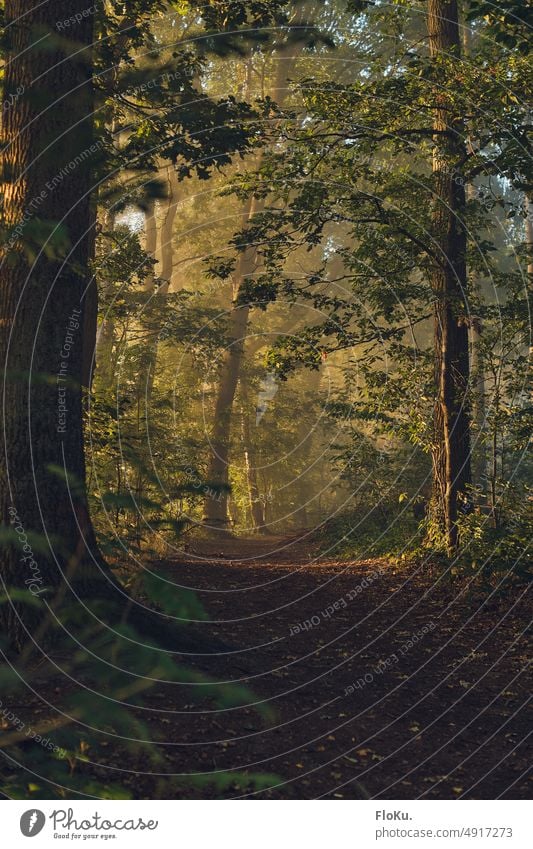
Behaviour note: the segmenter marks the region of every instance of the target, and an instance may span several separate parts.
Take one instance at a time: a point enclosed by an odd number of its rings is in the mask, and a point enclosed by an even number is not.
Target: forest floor
[[[89,752],[90,764],[83,768],[100,781],[120,782],[134,798],[224,798],[299,799],[530,798],[531,792],[527,707],[532,683],[526,680],[527,650],[525,631],[529,615],[525,586],[507,587],[499,596],[483,588],[472,589],[466,580],[453,583],[413,564],[399,566],[383,560],[361,562],[316,558],[317,540],[303,533],[289,538],[225,539],[219,542],[194,540],[186,553],[147,565],[175,586],[193,589],[210,618],[194,627],[221,640],[227,648],[213,656],[178,656],[179,663],[219,681],[243,684],[254,694],[249,706],[223,709],[194,699],[188,686],[159,682],[146,692],[139,714],[162,756],[153,767],[144,750],[127,753],[104,741],[105,749]],[[28,724],[43,707],[30,695],[22,710]],[[251,783],[251,774],[275,775],[270,788]],[[203,774],[206,782],[183,777],[192,773]],[[239,773],[235,782],[226,774]],[[271,717],[260,715],[267,707]]]
[[[194,589],[211,618],[201,626],[235,648],[208,661],[219,680],[242,682],[254,692],[256,706],[205,713],[196,706],[177,703],[172,690],[155,692],[146,700],[158,709],[185,711],[164,717],[156,712],[152,720],[170,746],[162,746],[171,772],[239,771],[274,774],[280,778],[274,788],[260,791],[236,786],[222,795],[267,798],[530,798],[527,706],[532,688],[526,678],[527,653],[525,627],[529,619],[525,587],[510,589],[501,595],[440,579],[412,565],[396,568],[384,561],[349,562],[315,558],[316,544],[303,534],[296,537],[192,542],[189,552],[178,561],[159,564],[160,571],[174,583]],[[212,788],[189,789],[184,785],[176,795],[207,798],[218,795]],[[266,724],[256,711],[262,704],[272,709],[273,717]]]

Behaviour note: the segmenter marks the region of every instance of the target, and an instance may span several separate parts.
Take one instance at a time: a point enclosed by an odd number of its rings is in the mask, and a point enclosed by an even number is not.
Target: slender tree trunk
[[[470,316],[469,325],[470,349],[470,370],[473,381],[472,420],[476,427],[477,439],[475,450],[472,455],[472,482],[482,494],[486,492],[486,487],[488,476],[488,459],[484,436],[484,431],[486,427],[486,403],[485,364],[483,358],[482,338],[483,326],[481,317],[475,314]],[[472,37],[467,18],[469,3],[463,0],[460,11],[462,24],[461,37],[463,56],[465,60],[469,60],[472,49]],[[476,296],[476,302],[481,304],[483,297],[482,287],[478,276],[473,276],[470,282]],[[476,186],[469,182],[466,186],[466,202],[476,200]]]
[[[444,538],[448,553],[453,555],[458,543],[457,523],[459,503],[467,498],[466,489],[471,480],[470,455],[470,427],[466,401],[469,373],[469,343],[465,304],[467,279],[466,258],[466,235],[463,223],[466,198],[460,170],[465,154],[463,122],[449,111],[450,102],[440,88],[434,90],[436,104],[434,116],[435,141],[433,169],[435,201],[433,217],[433,235],[439,250],[440,263],[434,266],[431,282],[435,299],[434,318],[436,399],[434,419],[433,484],[432,514],[435,526]],[[428,0],[428,26],[431,56],[460,59],[461,44],[459,34],[457,0]]]
[[[530,287],[533,283],[533,202],[530,197],[526,195],[525,200],[525,208],[526,214],[525,229],[526,243],[528,250],[528,254],[527,273],[529,278],[528,283]],[[529,349],[530,361],[533,360],[533,345],[530,345]]]
[[[152,259],[156,260],[157,240],[157,223],[155,209],[155,200],[152,198],[148,198],[145,213],[145,251]],[[145,282],[145,291],[150,292],[154,289],[155,281],[155,265],[147,276]]]
[[[261,498],[257,472],[257,462],[254,442],[252,437],[250,425],[250,416],[248,404],[248,394],[244,379],[241,379],[242,401],[242,424],[243,446],[248,488],[251,516],[253,528],[258,532],[263,534],[268,533],[265,522],[265,515],[264,504]]]
[[[88,399],[92,385],[95,367],[96,353],[96,344],[98,325],[98,290],[96,277],[94,271],[94,263],[96,251],[97,212],[93,197],[90,213],[88,256],[90,272],[89,279],[84,294],[84,312],[82,334],[82,370],[81,379],[82,385],[87,391],[86,400]]]
[[[88,284],[85,299],[86,304],[84,313],[82,382],[84,387],[91,390],[98,351],[98,309],[99,303],[97,279],[93,273]],[[104,83],[104,76],[109,78],[114,85],[117,81],[119,76],[120,54],[128,42],[130,29],[135,24],[135,16],[125,15],[120,28],[120,35],[115,39],[114,46],[116,62],[109,67],[106,75],[100,77],[100,81]],[[97,219],[98,214],[97,205],[97,195],[95,191],[92,195],[91,218],[91,225],[89,229],[89,262],[93,264],[96,253]],[[106,341],[111,340],[111,350],[113,338],[113,322],[103,322],[108,325],[102,329],[106,337]],[[116,116],[111,123],[111,131],[114,135],[116,125]],[[114,213],[110,212],[110,216],[113,222],[110,229],[114,228]],[[113,379],[113,374],[109,380],[109,373],[106,377],[108,384]]]
[[[173,241],[174,226],[179,200],[177,175],[173,165],[167,165],[168,195],[167,205],[159,231],[159,244],[160,284],[157,292],[152,296],[159,299],[166,298],[172,283],[174,259]],[[148,417],[157,362],[159,343],[159,335],[155,330],[148,339],[145,366],[146,383],[144,388],[146,415]],[[157,238],[158,234],[155,213],[153,211],[147,224],[147,239],[146,248],[148,253],[155,258],[157,253]],[[153,290],[155,282],[153,274],[148,284]]]
[[[207,525],[217,528],[227,526],[229,522],[228,509],[229,475],[229,456],[232,412],[236,390],[239,379],[247,331],[250,308],[248,304],[240,305],[236,303],[242,284],[254,272],[257,258],[255,245],[249,245],[240,256],[233,280],[234,305],[230,311],[228,332],[229,342],[223,359],[216,400],[210,446],[211,452],[207,478],[209,485],[218,489],[217,498],[206,497],[204,504],[204,519]],[[244,216],[246,224],[250,222],[256,210],[257,199],[250,199],[245,209]]]
[[[149,399],[152,393],[153,383],[152,354],[152,338],[150,334],[139,359],[136,392],[137,415],[136,420],[136,435],[138,446],[137,458],[138,464],[135,473],[134,495],[136,503],[136,542],[140,544],[140,529],[143,511],[141,503],[144,492],[144,465],[142,459],[143,453],[142,449],[148,429],[149,411]],[[154,198],[148,198],[145,212],[145,251],[151,259],[156,260],[157,242],[157,222]],[[145,293],[152,298],[159,296],[154,292],[156,283],[155,265],[153,265],[145,278],[144,285]]]
[[[154,292],[156,273],[150,274],[146,282],[146,290],[153,293],[152,298],[165,299],[172,282],[174,257],[173,242],[174,225],[179,201],[178,186],[178,179],[174,166],[170,164],[167,168],[168,190],[167,205],[158,231],[155,207],[153,201],[147,213],[146,224],[146,252],[154,259],[159,258],[160,273],[156,276],[161,280],[158,290]],[[141,389],[144,397],[145,417],[148,421],[157,361],[159,342],[159,334],[155,329],[149,336],[146,342],[146,352],[143,362],[142,381]],[[158,234],[159,236],[159,252],[158,249]]]
[[[145,228],[145,250],[154,259],[159,258],[160,274],[155,275],[155,268],[148,276],[145,282],[145,289],[154,299],[164,299],[168,293],[172,278],[174,253],[172,240],[178,203],[178,179],[173,165],[167,165],[168,187],[168,199],[161,225],[158,230],[155,203],[152,199],[146,211]],[[137,434],[140,446],[149,430],[152,398],[159,344],[159,335],[157,330],[152,330],[146,340],[140,368],[137,391]],[[135,490],[137,500],[140,502],[144,494],[145,475],[141,464],[137,470]],[[140,542],[140,527],[142,508],[139,507],[137,521],[137,541]],[[155,290],[156,275],[162,281],[156,293]]]
[[[161,290],[164,295],[172,288],[174,259],[173,239],[174,233],[174,228],[179,202],[179,183],[177,174],[174,166],[170,163],[167,167],[168,193],[168,199],[166,208],[160,231],[160,249],[161,263],[160,276],[162,280]]]
[[[472,409],[472,421],[476,424],[477,441],[476,448],[472,461],[472,481],[482,496],[486,492],[487,474],[487,453],[485,443],[486,417],[486,392],[485,369],[482,347],[482,338],[483,326],[482,319],[475,315],[469,319],[470,341],[471,373],[474,383],[474,391]]]
[[[113,349],[115,342],[115,328],[113,319],[108,316],[104,316],[97,331],[95,353],[96,361],[96,365],[98,372],[99,383],[105,390],[110,389],[114,379]],[[113,209],[109,209],[105,214],[103,221],[103,227],[106,233],[113,233],[115,226],[115,214]]]
[[[223,360],[215,404],[214,421],[211,435],[208,480],[210,485],[220,489],[220,498],[215,499],[207,497],[204,503],[204,521],[209,527],[217,529],[228,526],[229,460],[233,404],[243,359],[250,309],[249,305],[237,303],[242,284],[254,273],[257,263],[257,248],[252,244],[240,256],[233,280],[233,306],[229,318],[229,345]],[[271,90],[271,97],[281,105],[286,98],[288,79],[300,49],[297,45],[293,45],[291,52],[284,48],[280,53],[276,69],[276,77]],[[250,223],[263,207],[265,201],[251,198],[244,207],[243,216],[245,226]],[[304,10],[300,9],[295,16],[294,25]]]
[[[86,296],[91,239],[91,166],[97,151],[92,132],[92,16],[83,15],[86,0],[55,0],[30,5],[20,0],[6,0],[5,13],[9,43],[5,72],[5,91],[24,90],[10,110],[4,110],[2,130],[3,227],[12,232],[1,249],[0,290],[0,359],[3,369],[3,461],[0,465],[0,522],[12,530],[10,544],[3,544],[0,553],[1,578],[4,585],[28,588],[43,604],[35,608],[17,604],[0,604],[0,616],[12,643],[18,647],[25,641],[27,630],[46,613],[44,587],[59,588],[66,580],[83,582],[92,573],[98,556],[87,505],[82,424],[83,330],[87,315]],[[64,50],[54,24],[77,13],[81,17]],[[41,248],[49,234],[48,247],[56,248],[55,258],[49,258]],[[59,241],[67,245],[66,255],[61,258]],[[36,252],[30,257],[25,248],[31,243]]]
[[[526,214],[525,228],[526,242],[529,253],[527,268],[528,275],[533,276],[533,204],[527,196],[525,200]]]
[[[98,295],[97,280],[92,295],[96,302],[94,353],[95,364],[100,370],[101,383],[106,389],[110,388],[114,378],[113,360],[112,355],[115,339],[115,329],[113,319],[104,315],[99,330],[97,326],[98,316]],[[126,47],[130,32],[130,28],[135,25],[135,17],[126,15],[123,20],[120,29],[120,34],[114,42],[115,62],[109,67],[105,76],[112,86],[116,85],[118,81],[122,49]],[[112,233],[115,229],[116,217],[115,211],[112,206],[105,214],[103,226],[106,232]],[[117,131],[119,124],[116,111],[112,116],[109,126],[110,133],[115,143],[118,135]],[[90,326],[86,332],[90,333]],[[96,248],[96,239],[94,245]]]

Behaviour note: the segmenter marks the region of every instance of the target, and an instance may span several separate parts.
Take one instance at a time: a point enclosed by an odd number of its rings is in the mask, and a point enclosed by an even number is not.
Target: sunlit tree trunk
[[[140,543],[143,518],[142,500],[144,495],[144,485],[145,479],[143,459],[143,449],[146,438],[149,414],[148,409],[153,386],[152,351],[152,335],[146,341],[138,362],[138,372],[136,390],[136,437],[138,445],[137,458],[137,466],[135,473],[134,493],[136,504],[136,543]],[[145,241],[144,248],[147,255],[155,261],[157,248],[157,223],[155,203],[155,199],[151,197],[147,199],[145,211]],[[157,297],[155,293],[156,277],[154,264],[146,276],[144,283],[145,292],[150,298]]]
[[[229,344],[222,363],[216,397],[213,424],[210,440],[210,454],[207,478],[210,484],[220,490],[220,497],[216,499],[206,497],[204,504],[204,523],[211,528],[224,528],[229,524],[228,505],[229,481],[229,461],[233,405],[245,348],[250,308],[246,303],[239,303],[239,296],[243,283],[255,272],[257,264],[257,247],[251,244],[241,253],[233,279],[233,305],[229,317]],[[284,48],[278,57],[275,80],[271,89],[271,96],[281,106],[286,98],[289,75],[301,48],[294,44],[291,49]],[[265,202],[252,197],[246,204],[243,210],[244,227],[253,221],[253,217],[261,212]]]
[[[160,230],[160,253],[161,259],[160,276],[163,281],[160,288],[163,294],[165,294],[172,289],[174,262],[174,253],[173,244],[174,228],[179,202],[179,183],[177,174],[174,166],[170,163],[167,167],[168,197],[165,211]]]
[[[145,218],[145,251],[152,259],[157,260],[160,273],[156,274],[157,264],[145,279],[145,291],[155,298],[165,298],[169,291],[172,282],[174,261],[173,238],[174,226],[179,200],[179,183],[175,169],[171,163],[165,167],[168,186],[166,204],[159,227],[156,212],[155,200],[151,199],[147,208]],[[141,377],[142,389],[144,396],[146,408],[146,414],[148,415],[157,359],[159,334],[155,331],[148,336],[146,343],[146,352],[143,362],[143,371]],[[156,277],[159,285],[155,292]]]
[[[251,517],[254,530],[263,534],[268,532],[266,526],[264,504],[261,498],[257,469],[257,461],[254,441],[252,436],[250,424],[249,398],[245,380],[241,379],[242,409],[242,424],[243,448],[248,489]]]
[[[530,199],[526,196],[526,219],[525,223],[526,241],[528,252],[528,262],[527,269],[528,275],[533,276],[533,204]]]
[[[5,92],[24,89],[11,108],[2,113],[3,227],[14,232],[2,247],[0,277],[0,358],[3,368],[3,459],[0,465],[0,519],[4,526],[0,552],[1,575],[4,586],[28,588],[42,601],[45,585],[57,591],[68,580],[83,584],[94,571],[98,556],[85,493],[85,468],[82,423],[83,330],[87,309],[88,264],[91,247],[91,169],[96,153],[92,129],[92,16],[84,15],[85,0],[60,0],[31,4],[16,0],[7,0],[4,11],[9,41],[5,70]],[[14,604],[0,604],[0,615],[12,643],[19,647],[25,640],[27,631],[45,612],[44,602],[35,608]],[[78,13],[80,20],[63,49],[54,25]],[[47,250],[56,251],[51,259],[40,246],[47,242]],[[31,243],[36,252],[31,257],[24,248]],[[60,242],[68,246],[64,258],[60,254]],[[6,543],[6,527],[11,530],[11,541]]]
[[[97,211],[94,196],[92,195],[91,202],[89,232],[88,257],[90,273],[84,297],[84,315],[82,332],[83,336],[82,343],[82,363],[81,384],[87,391],[84,399],[88,401],[93,380],[96,360],[96,344],[98,325],[98,290],[96,277],[94,271],[94,262],[96,254],[96,243]]]
[[[155,199],[149,198],[146,203],[145,216],[145,251],[151,259],[156,259],[157,241],[157,224],[155,208]],[[145,290],[149,292],[153,291],[155,283],[155,265],[146,277],[145,282]]]
[[[104,315],[97,331],[96,342],[95,356],[98,373],[99,385],[105,389],[109,389],[114,381],[113,352],[115,341],[115,328],[113,319],[109,316]],[[107,211],[103,217],[103,228],[106,233],[112,234],[115,228],[115,214],[113,208]]]
[[[485,367],[483,356],[482,338],[483,326],[481,317],[475,313],[470,316],[469,323],[470,351],[470,372],[473,383],[472,420],[476,428],[476,444],[475,449],[472,453],[472,482],[482,495],[486,490],[488,471],[488,459],[484,435],[486,427],[486,400]],[[463,58],[468,61],[471,55],[472,47],[472,37],[467,18],[469,3],[464,0],[461,4],[461,18],[462,22],[461,35]],[[482,287],[478,277],[470,275],[470,287],[476,294],[476,305],[482,303],[483,296]],[[476,197],[476,188],[470,181],[465,188],[467,202],[474,201]]]
[[[170,163],[166,168],[166,172],[168,187],[168,193],[162,219],[158,229],[154,203],[152,202],[146,224],[146,252],[154,259],[158,260],[159,268],[157,293],[155,289],[156,271],[148,276],[146,283],[146,289],[158,300],[165,299],[170,289],[172,283],[174,263],[173,237],[175,220],[179,201],[179,182],[174,166]],[[159,343],[159,334],[155,329],[149,336],[146,342],[146,353],[144,365],[144,396],[147,417],[149,415],[150,405],[157,362]]]
[[[460,168],[465,158],[464,129],[462,118],[455,117],[449,108],[453,93],[448,96],[437,87],[432,94],[435,100],[434,120],[435,140],[433,169],[434,187],[433,235],[438,249],[438,262],[433,267],[431,282],[435,300],[434,315],[436,400],[434,417],[433,482],[432,515],[434,526],[444,538],[448,553],[453,555],[458,543],[457,523],[459,504],[467,499],[466,490],[471,481],[469,416],[465,405],[469,374],[469,342],[465,303],[467,279],[466,258],[466,235],[463,222],[466,199]],[[431,56],[459,60],[461,51],[458,22],[457,0],[428,0],[428,27]]]
[[[528,256],[527,271],[529,279],[528,282],[528,286],[533,285],[533,203],[530,197],[526,195],[525,202],[525,208],[526,214],[525,229],[526,243],[528,251]],[[530,357],[530,361],[533,361],[533,345],[530,345],[529,351]]]
[[[172,284],[174,261],[173,239],[175,219],[179,202],[179,183],[174,166],[170,164],[166,167],[168,187],[168,195],[161,223],[158,229],[153,206],[147,226],[147,232],[146,251],[155,259],[159,260],[158,289],[155,293],[155,277],[152,273],[147,284],[152,292],[154,297],[160,300],[166,298]],[[145,414],[149,417],[152,393],[157,363],[159,344],[159,333],[155,331],[147,338],[144,377],[145,381],[144,390]]]
[[[471,374],[474,382],[473,389],[472,420],[476,426],[477,442],[472,461],[472,481],[482,496],[486,489],[487,475],[487,453],[484,440],[484,432],[486,428],[486,393],[485,366],[482,349],[482,339],[483,325],[482,320],[479,316],[475,315],[470,318],[469,326],[470,330]]]
[[[313,464],[313,457],[315,457],[316,439],[316,431],[312,428],[306,433],[303,429],[299,437],[301,448],[299,454],[303,456],[306,467],[299,475],[296,489],[299,506],[294,512],[294,523],[301,528],[307,528],[310,517],[314,512],[320,516],[320,510],[316,508],[312,509],[311,505],[314,500],[309,497],[312,489],[309,485],[309,471]],[[306,391],[311,404],[320,397],[321,385],[324,374],[322,368],[310,372],[306,384]]]
[[[113,348],[115,341],[115,327],[113,319],[108,316],[103,316],[100,326],[95,328],[94,355],[95,365],[99,370],[100,384],[106,389],[110,388],[114,378]],[[108,68],[105,77],[109,81],[111,89],[118,84],[121,58],[122,51],[126,48],[132,28],[135,24],[135,16],[126,14],[119,29],[119,33],[113,44],[115,60]],[[116,218],[115,209],[112,207],[105,212],[103,219],[103,229],[108,233],[112,234],[115,228]],[[109,131],[114,144],[119,144],[119,121],[116,109],[114,110],[109,125]],[[96,301],[96,313],[95,320],[97,326],[98,314],[98,294],[97,283],[95,279],[93,291],[93,302]],[[87,333],[91,333],[90,326]],[[103,76],[100,82],[104,82]]]
[[[166,298],[172,281],[174,260],[173,241],[174,226],[179,199],[177,174],[173,165],[169,164],[166,168],[168,191],[166,204],[159,227],[155,201],[150,198],[145,215],[145,249],[147,254],[159,264],[158,275],[155,266],[145,280],[145,291],[154,299],[160,300]],[[148,333],[144,343],[144,351],[141,359],[137,390],[137,436],[141,446],[149,433],[153,391],[159,347],[159,333],[156,329]],[[144,495],[145,477],[141,461],[136,476],[136,494],[139,504],[137,515],[137,536],[140,541],[142,517],[142,508],[141,501]],[[159,284],[156,292],[156,277]]]
[[[234,304],[229,314],[228,345],[223,358],[215,405],[213,424],[210,441],[210,459],[207,477],[210,486],[217,489],[217,498],[206,497],[204,504],[204,520],[210,527],[223,527],[228,524],[229,456],[233,405],[241,368],[247,331],[250,308],[248,304],[238,304],[237,300],[242,283],[254,272],[256,263],[256,248],[251,244],[240,255],[233,281]],[[250,223],[256,209],[256,200],[251,198],[244,213],[245,223]]]

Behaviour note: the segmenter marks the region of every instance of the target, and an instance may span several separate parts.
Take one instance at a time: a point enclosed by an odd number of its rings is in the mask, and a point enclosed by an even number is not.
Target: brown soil
[[[527,602],[524,588],[507,589],[500,595],[470,589],[465,581],[458,586],[414,566],[396,570],[385,562],[347,563],[313,559],[314,544],[304,537],[196,542],[180,560],[158,567],[174,583],[194,589],[211,617],[202,626],[236,648],[207,664],[221,679],[246,684],[253,692],[257,706],[268,706],[275,715],[266,725],[254,708],[204,713],[197,705],[186,706],[169,693],[150,700],[153,706],[185,710],[185,714],[168,715],[162,736],[176,744],[164,750],[171,772],[239,771],[275,773],[279,778],[276,788],[256,792],[236,787],[223,795],[268,798],[519,798],[528,796],[527,706],[530,690],[525,679]],[[190,790],[183,786],[177,795],[211,797],[214,789]]]
[[[345,562],[315,558],[317,543],[304,533],[292,538],[233,539],[193,541],[187,552],[149,566],[173,585],[194,589],[210,618],[195,627],[220,639],[229,648],[213,656],[179,658],[186,666],[222,681],[245,685],[252,693],[248,707],[220,709],[212,701],[197,699],[202,687],[157,683],[148,693],[138,714],[157,741],[162,760],[153,766],[142,753],[122,754],[110,741],[89,752],[89,760],[102,766],[83,768],[100,781],[122,783],[135,798],[384,798],[528,798],[530,794],[527,705],[531,689],[526,679],[526,623],[529,619],[525,588],[506,584],[502,593],[449,581],[426,567],[395,567],[385,561]],[[251,773],[277,776],[269,790],[252,783]]]

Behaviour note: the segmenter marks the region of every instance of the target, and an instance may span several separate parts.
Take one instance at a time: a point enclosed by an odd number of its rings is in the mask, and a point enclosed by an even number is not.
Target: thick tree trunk
[[[5,461],[0,464],[0,522],[12,530],[10,543],[0,549],[1,578],[5,587],[28,588],[43,603],[36,608],[17,604],[0,605],[0,615],[12,643],[19,647],[26,639],[27,629],[45,614],[45,586],[55,591],[67,581],[81,583],[93,572],[98,556],[85,493],[85,467],[82,428],[83,332],[87,311],[88,262],[91,244],[91,168],[99,147],[93,138],[91,117],[93,98],[91,72],[92,16],[83,15],[86,0],[57,0],[29,5],[21,0],[6,0],[5,13],[9,43],[5,72],[5,91],[24,90],[12,107],[2,113],[3,225],[9,231],[1,252],[0,287],[0,359],[3,369],[3,454]],[[63,52],[54,25],[79,12],[80,20],[75,29],[76,50],[70,39]],[[26,250],[29,244],[36,250],[31,257]],[[68,247],[62,257],[60,242]]]
[[[86,15],[86,0],[54,0],[32,5],[19,0],[5,0],[4,17],[9,40],[4,77],[4,93],[21,91],[10,110],[3,110],[1,131],[2,187],[3,201],[1,223],[4,238],[0,253],[0,350],[3,408],[2,461],[0,465],[0,575],[3,591],[15,588],[29,590],[36,602],[29,606],[18,598],[0,606],[0,623],[12,646],[19,649],[30,637],[39,645],[43,635],[37,626],[57,617],[65,603],[80,605],[80,627],[85,630],[92,620],[95,607],[100,623],[104,604],[114,624],[121,618],[175,651],[222,651],[227,646],[198,634],[185,633],[128,597],[99,554],[87,504],[82,418],[83,340],[93,221],[91,210],[92,166],[101,151],[93,136],[92,15]],[[63,47],[55,24],[76,15],[79,20]],[[48,616],[52,603],[55,614]]]
[[[449,111],[449,102],[439,88],[433,93],[437,104],[435,109],[434,190],[433,236],[438,247],[439,264],[434,266],[431,282],[435,299],[434,318],[436,399],[434,417],[433,482],[432,512],[434,527],[444,539],[448,553],[453,555],[458,543],[457,521],[459,505],[467,500],[467,488],[471,481],[470,454],[470,424],[466,402],[469,373],[469,345],[465,303],[467,280],[466,257],[466,234],[463,222],[465,207],[465,191],[460,169],[465,157],[463,122]],[[428,0],[428,26],[431,56],[460,57],[461,44],[459,34],[457,0]]]

